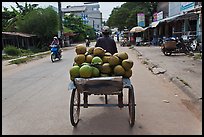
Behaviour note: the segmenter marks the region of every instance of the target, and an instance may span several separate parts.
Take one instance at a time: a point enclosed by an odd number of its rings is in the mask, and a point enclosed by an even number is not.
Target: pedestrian
[[[119,32],[117,32],[117,42],[119,42]]]
[[[100,47],[102,48],[113,55],[113,54],[118,52],[115,41],[110,37],[111,31],[108,26],[104,26],[102,30],[102,32],[103,36],[97,39],[97,41],[95,47]]]
[[[86,44],[86,47],[89,47],[90,43],[89,35],[87,35],[85,40]]]

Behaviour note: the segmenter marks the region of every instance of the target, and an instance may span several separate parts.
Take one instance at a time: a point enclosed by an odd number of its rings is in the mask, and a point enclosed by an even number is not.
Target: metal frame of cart
[[[115,106],[120,108],[127,107],[129,108],[129,123],[131,127],[133,127],[135,122],[135,118],[136,106],[134,94],[134,89],[129,78],[122,78],[121,76],[117,76],[115,77],[109,77],[89,78],[75,78],[74,81],[71,81],[68,86],[68,90],[72,90],[71,98],[70,103],[70,117],[71,125],[75,127],[78,123],[79,122],[80,108],[81,107],[87,108],[91,106],[100,107],[100,106],[107,107],[115,107]],[[97,95],[105,95],[105,104],[89,104],[88,101],[88,96],[92,94]],[[107,97],[109,95],[118,95],[118,104],[108,104]],[[128,103],[126,104],[123,103],[123,91],[124,87],[128,89]],[[83,104],[80,103],[81,99],[81,94],[83,94]]]

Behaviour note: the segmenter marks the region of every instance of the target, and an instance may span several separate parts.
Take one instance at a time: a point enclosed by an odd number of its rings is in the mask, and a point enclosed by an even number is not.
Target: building
[[[159,2],[157,8],[156,19],[158,19],[151,23],[149,27],[152,28],[153,34],[154,35],[158,37],[165,36],[165,37],[176,36],[181,37],[189,35],[193,36],[197,36],[200,41],[202,40],[202,12],[201,14],[202,6],[202,2]],[[155,18],[155,13],[154,16]]]
[[[23,33],[19,32],[2,32],[2,49],[7,46],[10,45],[14,46],[18,48],[25,49],[29,49],[35,46],[36,45],[38,40],[36,35]]]
[[[73,14],[81,17],[83,21],[83,23],[93,27],[95,31],[101,31],[102,25],[102,14],[99,9],[100,7],[100,5],[96,2],[90,2],[88,3],[84,3],[84,5],[78,6],[67,6],[66,8],[62,8],[63,15],[64,14],[71,13]]]

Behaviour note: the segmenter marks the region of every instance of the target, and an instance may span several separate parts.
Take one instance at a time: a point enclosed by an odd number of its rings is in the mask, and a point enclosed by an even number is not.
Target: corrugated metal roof
[[[23,33],[17,32],[2,32],[2,34],[11,35],[19,36],[24,37],[30,37],[35,36],[37,35]]]
[[[62,8],[62,12],[71,12],[84,11],[86,10],[86,7],[84,6],[71,6],[67,8]]]

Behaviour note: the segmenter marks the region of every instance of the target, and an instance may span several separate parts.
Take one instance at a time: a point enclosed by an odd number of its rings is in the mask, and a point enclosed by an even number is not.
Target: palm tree
[[[18,20],[23,19],[24,14],[25,15],[36,8],[38,5],[39,4],[27,4],[27,2],[25,2],[25,6],[20,5],[18,2],[15,2],[17,6],[16,6],[19,10],[20,11],[16,10],[12,5],[11,7],[14,13],[15,13],[15,17],[12,18],[8,20],[7,24],[5,28],[6,31],[15,31],[16,29],[16,23]]]

